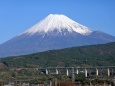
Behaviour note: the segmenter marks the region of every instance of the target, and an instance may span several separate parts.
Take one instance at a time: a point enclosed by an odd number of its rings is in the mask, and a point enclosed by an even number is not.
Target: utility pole
[[[72,67],[72,82],[75,82],[74,70],[74,67]]]
[[[57,78],[55,78],[55,86],[57,86]]]

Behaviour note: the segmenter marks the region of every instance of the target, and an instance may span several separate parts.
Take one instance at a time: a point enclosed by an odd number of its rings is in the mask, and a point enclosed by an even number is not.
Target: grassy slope
[[[39,53],[28,55],[23,56],[9,57],[1,59],[0,60],[2,62],[8,66],[19,67],[52,67],[52,66],[56,67],[59,66],[57,67],[66,66],[101,66],[105,65],[109,66],[111,65],[115,65],[115,41],[114,43],[110,43],[101,45],[93,45],[89,46],[77,47],[70,48],[59,50],[46,51],[46,52]]]

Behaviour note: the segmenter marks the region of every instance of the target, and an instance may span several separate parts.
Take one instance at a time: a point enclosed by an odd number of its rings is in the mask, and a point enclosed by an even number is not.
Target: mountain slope
[[[98,31],[94,31],[74,21],[63,15],[51,14],[44,19],[26,31],[8,41],[0,45],[0,57],[11,56],[15,56],[29,54],[37,52],[41,52],[49,50],[61,49],[66,48],[77,46],[91,45],[94,44],[101,44],[110,42],[114,42],[115,41],[115,37],[110,35],[103,32]]]
[[[29,55],[13,57],[9,57],[0,59],[0,62],[2,62],[8,66],[11,67],[54,67],[52,66],[56,67],[69,66],[67,67],[72,66],[111,66],[115,65],[115,42],[113,43],[104,44],[98,45],[94,45],[78,47],[68,48],[60,50],[48,51],[40,53],[33,54]]]

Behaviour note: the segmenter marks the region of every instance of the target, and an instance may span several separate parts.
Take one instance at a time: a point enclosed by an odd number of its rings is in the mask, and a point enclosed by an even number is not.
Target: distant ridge
[[[0,45],[0,57],[13,56],[15,56],[29,54],[37,52],[41,52],[49,50],[53,50],[66,48],[78,46],[90,45],[97,44],[102,44],[111,42],[115,42],[115,37],[101,31],[96,31],[92,30],[87,27],[80,24],[76,22],[64,15],[56,14],[51,14],[39,22],[35,25],[24,32],[6,42]]]

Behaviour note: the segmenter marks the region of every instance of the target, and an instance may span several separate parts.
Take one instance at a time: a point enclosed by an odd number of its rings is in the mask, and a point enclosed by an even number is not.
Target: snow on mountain
[[[25,32],[23,32],[31,35],[32,35],[36,33],[42,34],[51,32],[56,30],[60,33],[65,30],[71,33],[74,31],[75,32],[79,33],[83,35],[88,35],[92,33],[93,31],[90,29],[72,20],[66,16],[65,15],[51,14],[49,15],[44,19],[29,29]]]

